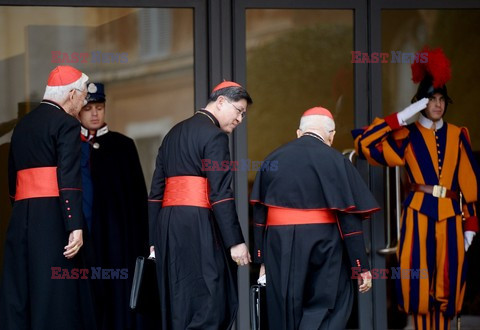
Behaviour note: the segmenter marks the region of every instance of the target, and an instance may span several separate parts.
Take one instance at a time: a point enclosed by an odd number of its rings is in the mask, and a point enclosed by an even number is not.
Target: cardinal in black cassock
[[[210,330],[230,329],[236,317],[238,306],[236,274],[237,268],[233,260],[239,265],[247,265],[250,260],[236,212],[233,192],[231,188],[232,176],[227,133],[231,133],[241,122],[251,99],[245,89],[236,83],[226,81],[214,88],[206,108],[198,111],[194,116],[179,123],[166,135],[159,149],[149,199],[150,237],[157,259],[157,274],[161,298],[161,309],[163,329],[175,330],[196,329]],[[210,164],[224,164],[221,168]]]
[[[85,101],[87,76],[75,68],[68,66],[58,66],[50,73],[44,97],[40,105],[22,118],[15,127],[12,137],[9,158],[9,192],[13,207],[5,244],[3,275],[0,290],[0,328],[5,330],[32,329],[38,330],[95,329],[94,310],[88,281],[80,277],[78,270],[84,268],[85,236],[85,225],[82,213],[82,191],[80,165],[80,124],[76,118]]]
[[[254,209],[254,261],[262,264],[261,275],[266,274],[267,313],[270,329],[343,329],[348,321],[353,302],[353,291],[351,277],[359,277],[359,292],[366,292],[372,286],[362,232],[362,219],[379,209],[375,200],[357,171],[343,155],[331,147],[335,131],[335,123],[329,110],[318,107],[308,110],[303,114],[297,134],[299,138],[278,148],[265,159],[265,164],[276,164],[258,172],[253,187],[251,198]],[[345,249],[348,257],[345,263],[343,257]]]

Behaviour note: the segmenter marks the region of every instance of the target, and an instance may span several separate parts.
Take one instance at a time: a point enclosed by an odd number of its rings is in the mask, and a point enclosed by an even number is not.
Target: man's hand
[[[265,264],[263,263],[262,262],[259,273],[259,277],[257,281],[257,283],[263,286],[267,285],[266,284],[266,275]]]
[[[422,99],[412,104],[401,111],[397,113],[397,117],[400,124],[400,125],[404,126],[408,124],[408,120],[422,110],[425,109],[430,99],[426,98],[422,98]]]
[[[63,253],[66,258],[69,259],[73,258],[78,252],[83,245],[83,233],[82,229],[78,229],[70,232],[69,236],[68,245],[64,247],[65,251],[64,253]]]
[[[231,247],[230,250],[232,259],[240,266],[247,265],[250,261],[251,263],[251,257],[247,247],[245,243],[242,243]]]
[[[471,244],[473,239],[476,234],[474,231],[465,231],[464,234],[464,238],[465,252],[467,252]]]
[[[368,291],[372,286],[372,276],[369,270],[368,272],[361,273],[359,278],[358,276],[359,293],[364,293]]]
[[[155,259],[155,249],[153,245],[151,246],[150,247],[150,254],[148,258],[151,259]]]
[[[266,264],[262,263],[260,269],[259,273],[259,277],[261,277],[266,274],[265,265]]]

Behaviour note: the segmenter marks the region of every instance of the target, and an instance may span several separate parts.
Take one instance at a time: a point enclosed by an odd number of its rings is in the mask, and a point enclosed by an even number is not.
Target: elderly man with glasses
[[[43,99],[40,105],[22,118],[13,132],[9,157],[9,187],[13,208],[6,240],[2,283],[0,291],[0,322],[2,329],[95,329],[93,309],[87,280],[81,280],[79,270],[85,267],[83,263],[83,238],[84,220],[82,214],[82,197],[80,163],[80,124],[77,117],[85,101],[87,76],[75,68],[68,66],[60,66],[51,71]]]

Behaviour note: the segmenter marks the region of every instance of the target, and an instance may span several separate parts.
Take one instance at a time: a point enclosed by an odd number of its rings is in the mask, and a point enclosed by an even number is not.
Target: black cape
[[[92,267],[100,267],[106,269],[120,270],[122,275],[115,279],[96,279],[92,280],[95,295],[96,309],[99,329],[139,329],[144,328],[144,322],[133,312],[129,308],[129,300],[135,265],[135,261],[138,256],[148,255],[148,239],[147,190],[138,154],[133,140],[125,135],[110,130],[105,125],[90,142],[81,142],[89,145],[90,157],[86,160],[89,164],[93,196],[83,196],[92,202],[91,217],[91,228],[90,232],[94,247]]]
[[[277,170],[271,170],[271,166],[265,170],[258,173],[252,189],[251,202],[259,202],[268,205],[301,209],[332,209],[354,214],[361,214],[366,216],[379,209],[378,205],[367,186],[351,162],[339,152],[312,136],[305,135],[299,139],[294,140],[273,151],[264,161],[272,164],[276,164]]]
[[[232,174],[229,170],[202,171],[202,160],[208,159],[219,163],[230,160],[227,134],[221,131],[215,117],[206,111],[200,110],[197,114],[173,127],[164,140],[159,150],[149,198],[149,210],[151,239],[155,246],[157,262],[157,273],[161,298],[161,308],[163,328],[176,330],[193,329],[230,329],[235,319],[238,307],[236,275],[236,266],[231,259],[228,248],[244,242],[236,212],[233,192],[231,188]],[[165,186],[165,178],[175,176],[194,176],[207,177],[210,188],[209,198],[213,209],[189,206],[172,206],[162,208],[161,203]]]

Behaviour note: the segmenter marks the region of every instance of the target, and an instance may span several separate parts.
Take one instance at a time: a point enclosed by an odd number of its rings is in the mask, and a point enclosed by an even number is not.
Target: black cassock
[[[352,308],[353,296],[350,266],[365,270],[369,269],[362,233],[362,218],[377,210],[377,203],[353,165],[340,153],[322,142],[318,135],[308,133],[274,151],[265,159],[263,171],[258,172],[252,190],[251,201],[254,205],[254,262],[265,263],[267,278],[267,312],[270,329],[344,329]],[[303,219],[289,219],[282,225],[269,225],[267,220],[269,210],[284,212],[288,210],[308,210],[333,211],[335,223],[296,224]],[[346,263],[343,258],[345,247],[350,261]]]
[[[88,142],[83,138],[82,146],[83,150],[82,168],[85,186],[84,205],[91,204],[91,219],[87,216],[94,250],[91,267],[106,269],[121,274],[112,279],[110,275],[102,279],[92,279],[95,296],[96,309],[99,329],[138,329],[146,327],[143,321],[129,309],[129,302],[131,286],[133,278],[136,257],[142,255],[148,255],[148,221],[147,190],[137,150],[132,139],[117,132],[109,131],[107,125],[97,130],[95,137]],[[85,170],[85,166],[89,166],[91,179],[91,189],[88,189],[88,174]],[[88,131],[82,128],[82,135],[88,135]],[[85,213],[89,214],[88,207],[84,207]],[[125,269],[128,269],[128,275],[125,279]]]
[[[202,171],[202,160],[212,162],[230,161],[227,134],[221,131],[215,116],[204,110],[200,110],[192,117],[178,124],[166,135],[159,150],[149,198],[150,238],[155,247],[157,262],[157,273],[161,298],[161,308],[163,329],[183,330],[188,329],[230,329],[235,319],[238,307],[236,272],[237,268],[231,259],[229,248],[244,241],[236,213],[233,192],[231,188],[232,174],[227,166],[222,170]],[[190,176],[201,178],[207,178],[209,187],[209,201],[212,207],[182,206],[162,206],[166,178]]]
[[[73,275],[72,269],[85,268],[83,257],[86,244],[74,258],[66,259],[63,254],[64,248],[68,243],[69,234],[72,230],[84,229],[84,221],[82,215],[82,199],[80,165],[80,123],[51,101],[43,101],[39,106],[28,114],[17,124],[12,137],[9,158],[9,184],[10,196],[14,202],[6,240],[3,273],[0,295],[0,327],[5,330],[28,329],[95,329],[93,306],[88,280],[78,278],[79,274]],[[33,174],[22,184],[16,184],[26,172]],[[44,192],[56,187],[58,193]]]

